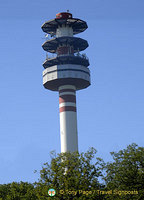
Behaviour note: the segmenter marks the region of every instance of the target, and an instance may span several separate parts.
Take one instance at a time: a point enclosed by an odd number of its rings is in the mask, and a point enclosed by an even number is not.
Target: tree
[[[14,182],[8,184],[0,185],[0,200],[44,200],[48,199],[63,200],[78,200],[95,199],[104,200],[143,200],[144,198],[144,148],[137,145],[133,144],[124,149],[117,152],[110,152],[113,158],[113,162],[104,163],[102,159],[96,157],[96,151],[93,147],[85,153],[80,153],[76,152],[72,153],[68,152],[68,153],[57,154],[57,156],[53,151],[51,154],[51,163],[45,163],[40,171],[40,176],[39,181],[32,184],[31,183],[23,182],[18,183]],[[48,190],[51,188],[56,190],[56,195],[51,198],[48,194]],[[102,176],[105,181],[105,185],[100,183],[98,179]]]
[[[34,186],[32,186],[34,185],[26,182],[22,182],[18,183],[17,182],[13,182],[9,184],[0,185],[0,200],[37,200],[37,199]]]
[[[103,186],[99,183],[98,179],[101,175],[101,170],[100,166],[102,162],[101,158],[96,158],[96,151],[93,147],[90,150],[85,153],[83,153],[79,154],[78,152],[70,153],[71,152],[66,153],[58,154],[58,156],[54,156],[52,152],[52,157],[51,164],[47,163],[45,163],[40,172],[40,178],[38,183],[36,183],[36,191],[38,198],[38,199],[42,200],[46,199],[47,196],[48,198],[48,189],[52,188],[56,190],[56,196],[53,197],[53,199],[59,199],[57,200],[63,199],[70,200],[68,199],[73,199],[73,200],[77,199],[81,200],[90,199],[97,199],[98,196],[96,191],[101,189]],[[103,197],[99,197],[99,199],[103,199]],[[92,161],[95,159],[95,162]]]
[[[110,163],[107,163],[105,167],[106,171],[105,182],[106,180],[106,190],[113,190],[113,193],[119,193],[116,195],[111,195],[107,196],[107,199],[126,199],[124,200],[130,199],[143,200],[144,198],[144,149],[143,147],[139,147],[134,142],[133,144],[128,146],[125,150],[121,150],[117,153],[115,152],[111,152],[114,161]]]
[[[10,188],[10,184],[2,184],[4,185],[0,184],[0,200],[6,199],[7,194],[9,193]]]

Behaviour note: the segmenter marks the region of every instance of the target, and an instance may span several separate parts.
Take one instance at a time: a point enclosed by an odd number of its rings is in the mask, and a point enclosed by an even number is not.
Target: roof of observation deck
[[[88,42],[86,40],[76,37],[71,37],[66,36],[62,37],[54,38],[45,42],[44,42],[42,46],[44,50],[52,53],[56,53],[56,51],[59,45],[72,45],[74,49],[74,52],[82,51],[86,49],[88,46]]]
[[[66,26],[72,27],[73,31],[73,34],[77,34],[82,32],[86,30],[88,27],[86,22],[77,18],[57,18],[50,20],[44,23],[41,28],[42,28],[43,31],[51,35],[56,35],[56,31],[59,26],[61,27],[64,24]]]

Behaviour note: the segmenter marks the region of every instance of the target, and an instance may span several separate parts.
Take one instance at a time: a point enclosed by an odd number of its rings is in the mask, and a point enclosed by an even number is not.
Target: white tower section
[[[69,26],[62,25],[62,27],[58,27],[58,28],[56,32],[56,37],[69,36],[73,37],[71,36],[73,36],[73,31],[72,27],[67,27]]]
[[[59,86],[59,103],[60,121],[60,127],[61,145],[61,152],[66,152],[70,151],[71,152],[78,151],[78,143],[77,126],[77,122],[76,103],[76,94],[75,96],[76,90],[75,86],[69,85]]]

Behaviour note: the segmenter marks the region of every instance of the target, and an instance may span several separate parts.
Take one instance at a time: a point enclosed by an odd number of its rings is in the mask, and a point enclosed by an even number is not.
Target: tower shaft
[[[59,103],[60,121],[60,128],[61,146],[61,152],[63,152],[72,151],[70,152],[78,151],[78,143],[77,126],[77,122],[76,103],[76,90],[75,86],[71,85],[65,85],[59,87]]]

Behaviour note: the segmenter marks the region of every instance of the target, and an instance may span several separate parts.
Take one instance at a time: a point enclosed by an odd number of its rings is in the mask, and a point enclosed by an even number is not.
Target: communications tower
[[[88,42],[85,40],[78,37],[73,36],[86,30],[88,27],[86,22],[77,18],[73,18],[71,13],[67,12],[61,12],[56,15],[56,18],[46,22],[42,26],[42,30],[51,36],[51,39],[44,42],[42,46],[44,50],[51,53],[56,56],[51,58],[47,57],[43,64],[44,69],[43,74],[43,84],[45,88],[50,90],[59,92],[59,101],[60,123],[61,151],[62,152],[71,152],[78,151],[78,145],[77,124],[76,101],[76,91],[86,88],[90,85],[90,72],[88,68],[89,64],[89,61],[85,54],[80,54],[81,51],[85,50],[88,46]]]

